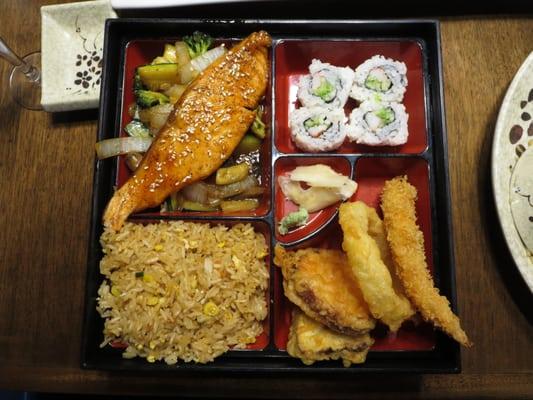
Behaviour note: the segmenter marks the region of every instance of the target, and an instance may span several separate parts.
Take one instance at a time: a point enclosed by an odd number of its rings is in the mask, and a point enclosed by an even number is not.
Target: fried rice
[[[128,223],[118,232],[106,229],[100,238],[104,255],[99,268],[105,278],[98,292],[97,309],[104,320],[104,339],[101,346],[110,344],[127,346],[122,354],[124,358],[142,357],[151,362],[162,360],[171,365],[180,360],[207,363],[232,348],[244,348],[263,332],[263,322],[268,312],[266,294],[269,273],[265,260],[268,250],[264,236],[248,224],[238,224],[231,227],[179,221],[152,224]]]

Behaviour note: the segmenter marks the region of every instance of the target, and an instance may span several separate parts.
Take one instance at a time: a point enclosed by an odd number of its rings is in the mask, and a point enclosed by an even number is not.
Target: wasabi
[[[290,213],[283,218],[282,219],[279,224],[278,230],[281,235],[287,234],[291,228],[302,226],[306,224],[309,216],[308,211],[304,208],[300,207],[298,211],[293,211],[295,212]]]

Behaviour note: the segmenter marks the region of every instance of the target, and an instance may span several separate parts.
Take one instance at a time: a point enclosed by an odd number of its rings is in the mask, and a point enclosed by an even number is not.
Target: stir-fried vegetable
[[[262,196],[266,189],[260,186],[253,186],[251,187],[240,194],[232,197],[233,199],[238,200],[257,197]]]
[[[227,200],[220,202],[220,206],[223,212],[249,211],[255,209],[260,205],[257,199],[246,199],[244,200]]]
[[[168,84],[181,83],[180,78],[180,69],[177,63],[167,63],[165,64],[154,64],[141,66],[137,68],[137,72],[139,79],[143,86],[153,91],[160,90],[162,84]]]
[[[124,137],[118,138],[106,139],[96,143],[95,148],[98,158],[101,159],[134,152],[138,152],[143,153],[147,151],[152,142],[152,138],[132,137]]]
[[[150,131],[152,135],[156,135],[166,122],[170,113],[171,113],[173,109],[173,105],[169,103],[157,105],[146,109],[141,109],[139,112],[139,116],[140,120],[148,126]]]
[[[163,57],[159,56],[153,60],[151,64],[153,65],[158,64],[166,64],[170,63],[170,61]]]
[[[256,179],[249,175],[245,178],[238,182],[226,185],[218,185],[208,184],[204,182],[197,182],[185,187],[182,191],[183,195],[186,199],[204,204],[212,204],[218,200],[224,199],[238,195],[239,195],[253,188],[258,186]]]
[[[128,167],[132,172],[136,170],[140,164],[141,161],[143,157],[142,153],[134,152],[126,155],[126,159],[125,160]]]
[[[226,49],[224,45],[222,45],[210,50],[199,56],[191,60],[190,64],[195,71],[201,72],[204,70],[212,63],[226,52]]]
[[[192,35],[183,37],[183,41],[185,42],[188,47],[189,54],[192,60],[193,59],[200,56],[205,53],[209,49],[213,42],[213,39],[208,35],[199,31],[195,31]]]
[[[266,128],[265,124],[262,120],[263,114],[263,109],[262,107],[258,107],[256,111],[256,115],[251,127],[251,131],[260,139],[264,139],[266,134]]]
[[[224,168],[219,168],[216,173],[216,185],[225,185],[241,181],[249,175],[249,166],[245,163],[241,163],[243,164],[238,164],[230,167]]]
[[[174,84],[164,91],[165,95],[169,97],[171,103],[173,104],[177,102],[181,96],[185,91],[187,87],[187,85]]]
[[[181,41],[177,41],[175,45],[176,62],[180,67],[189,63],[191,58],[188,51],[188,47],[185,42]]]
[[[182,208],[185,210],[193,211],[206,212],[210,212],[215,211],[218,209],[215,207],[211,206],[200,203],[187,200],[184,200],[182,204]]]
[[[244,154],[250,153],[259,149],[261,145],[261,140],[255,136],[251,134],[246,134],[241,141],[235,150],[233,154],[237,156]]]
[[[124,129],[125,129],[129,136],[136,137],[142,137],[146,138],[151,136],[149,129],[148,129],[144,123],[138,120],[135,119],[128,123]]]
[[[175,63],[177,62],[176,51],[176,47],[170,44],[165,44],[163,56],[163,58],[167,60],[167,62],[171,63]]]
[[[142,90],[144,89],[142,80],[141,79],[137,69],[135,72],[134,76],[133,87],[134,92],[138,90]]]
[[[162,93],[146,90],[135,90],[136,101],[139,106],[143,108],[147,108],[155,106],[160,104],[164,104],[169,102],[169,98]]]

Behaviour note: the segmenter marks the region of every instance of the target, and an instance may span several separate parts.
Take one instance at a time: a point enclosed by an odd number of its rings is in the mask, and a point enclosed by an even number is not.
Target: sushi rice
[[[335,150],[341,146],[346,136],[345,121],[346,119],[343,108],[332,109],[328,109],[320,107],[302,107],[291,112],[290,119],[291,137],[296,146],[302,150],[310,152],[321,152]]]
[[[297,96],[301,103],[305,107],[311,107],[318,106],[332,109],[335,108],[342,108],[346,103],[353,84],[355,73],[350,67],[337,67],[328,63],[324,63],[317,59],[313,59],[309,69],[310,74],[300,78]]]
[[[369,100],[391,102],[401,102],[403,98],[408,83],[406,75],[407,71],[405,63],[386,58],[380,55],[376,55],[366,61],[355,69],[355,77],[350,96],[356,100],[362,102]]]
[[[407,143],[408,133],[407,123],[408,121],[408,115],[403,104],[394,102],[390,103],[370,101],[365,101],[357,108],[352,111],[347,128],[347,135],[350,141],[354,141],[359,144],[374,146],[382,145],[395,146]]]

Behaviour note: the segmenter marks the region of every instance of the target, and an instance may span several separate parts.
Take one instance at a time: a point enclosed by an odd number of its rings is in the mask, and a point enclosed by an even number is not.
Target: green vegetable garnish
[[[135,93],[136,101],[139,106],[143,108],[148,108],[156,105],[168,103],[170,99],[165,95],[161,93],[147,90],[136,90]]]
[[[387,125],[394,121],[395,117],[395,116],[394,112],[391,107],[385,107],[375,112],[375,115],[379,118],[380,118],[384,125]]]
[[[283,218],[282,219],[279,224],[278,230],[281,235],[284,235],[288,233],[290,229],[296,227],[305,225],[307,223],[309,215],[307,209],[300,207],[301,208],[297,211],[290,213]]]
[[[142,272],[135,272],[135,277],[138,278],[143,278],[144,276],[144,272],[140,271]]]
[[[331,100],[331,95],[334,91],[335,89],[334,85],[330,83],[327,79],[323,78],[322,77],[320,85],[317,88],[312,91],[312,94],[319,97],[323,100],[326,101]]]
[[[193,59],[205,53],[209,49],[213,42],[213,39],[208,35],[202,32],[196,31],[192,35],[183,37],[183,41],[186,43],[190,57]]]

